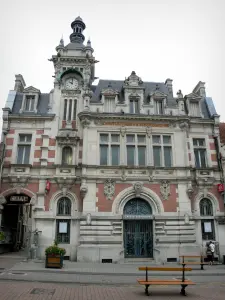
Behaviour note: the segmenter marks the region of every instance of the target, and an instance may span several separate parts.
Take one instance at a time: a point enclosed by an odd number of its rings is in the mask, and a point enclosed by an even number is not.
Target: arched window
[[[72,163],[72,148],[68,146],[67,146],[63,148],[62,151],[62,164],[65,165],[71,165]]]
[[[209,241],[210,240],[215,240],[215,231],[213,215],[213,207],[212,203],[210,199],[205,198],[201,200],[199,205],[200,207],[200,216],[202,217],[201,221],[202,239],[205,240]]]
[[[56,239],[58,243],[70,243],[70,233],[71,213],[71,202],[69,198],[65,197],[59,199],[57,205],[57,216],[64,216],[64,219],[58,218],[56,220]]]
[[[137,199],[133,199],[127,202],[124,208],[124,215],[151,215],[152,213],[152,209],[148,202],[142,199],[136,198]]]
[[[65,215],[70,216],[71,214],[71,202],[69,198],[65,197],[61,198],[58,202],[57,207],[57,215]]]
[[[200,215],[203,216],[213,216],[213,209],[212,202],[208,199],[202,199],[200,202]]]

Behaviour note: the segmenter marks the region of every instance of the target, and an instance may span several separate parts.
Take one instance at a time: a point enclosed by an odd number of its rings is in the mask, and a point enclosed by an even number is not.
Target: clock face
[[[78,86],[78,81],[74,78],[69,78],[66,80],[65,87],[68,89],[76,89]]]

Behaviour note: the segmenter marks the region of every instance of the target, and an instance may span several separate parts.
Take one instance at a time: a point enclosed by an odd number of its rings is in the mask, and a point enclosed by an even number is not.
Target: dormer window
[[[154,113],[158,115],[162,115],[164,112],[164,104],[163,100],[155,100],[154,103]]]
[[[198,101],[190,101],[190,105],[189,114],[192,116],[198,116],[196,117],[200,116],[200,112],[199,103]]]
[[[139,100],[137,99],[130,99],[130,113],[134,114],[138,114],[139,112]]]
[[[112,113],[115,112],[116,107],[115,100],[115,96],[105,96],[104,99],[104,112],[108,113]]]
[[[35,100],[35,96],[27,95],[25,98],[25,106],[24,110],[27,111],[34,111]]]

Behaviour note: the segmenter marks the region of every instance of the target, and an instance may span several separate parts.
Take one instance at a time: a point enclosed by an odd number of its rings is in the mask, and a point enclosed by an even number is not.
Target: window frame
[[[173,154],[173,145],[172,136],[171,134],[167,134],[154,133],[151,137],[152,154],[153,158],[153,166],[156,167],[163,167],[168,168],[173,167],[174,163]],[[160,155],[160,165],[155,165],[154,148],[157,148],[155,147],[159,147],[161,152]],[[170,149],[170,158],[171,162],[170,166],[166,166],[165,163],[165,151],[164,151],[166,147],[169,147]],[[163,138],[165,137],[169,137],[170,139],[170,143],[164,143]],[[155,143],[154,140],[154,138],[155,136],[160,137],[160,141],[159,143]]]
[[[163,115],[165,112],[164,104],[164,100],[162,99],[156,99],[158,100],[154,100],[154,113],[157,115]]]
[[[205,241],[211,240],[215,240],[216,233],[215,232],[214,210],[214,207],[212,201],[208,198],[202,198],[199,202],[199,210],[200,214],[201,230],[202,240],[207,240]],[[205,232],[204,229],[204,223],[211,223],[212,232]],[[202,210],[203,206],[201,205],[204,205],[204,211]],[[201,204],[204,202],[205,202],[205,204]],[[208,208],[207,205],[206,205],[208,202]]]
[[[105,95],[104,96],[104,112],[107,113],[114,113],[116,109],[116,98],[113,94],[112,96],[108,95],[109,96]],[[109,106],[107,108],[107,101],[109,104],[108,100],[109,101],[111,102]],[[113,103],[113,104],[112,110],[114,111],[110,111],[111,107],[111,104]]]
[[[129,113],[132,114],[139,114],[140,112],[140,99],[138,98],[129,98]],[[134,104],[137,103],[136,105]]]
[[[56,212],[55,237],[58,243],[61,244],[70,244],[71,236],[71,227],[72,209],[72,202],[70,198],[68,197],[61,197],[57,200],[56,207]],[[67,223],[67,233],[59,233],[59,224],[60,222],[64,222]],[[61,201],[63,201],[63,213],[59,212],[59,206]],[[69,209],[67,214],[66,211],[65,201],[69,202]]]
[[[74,99],[75,98],[66,97],[68,98],[64,98],[63,101],[62,120],[68,122],[66,123],[71,123],[72,121],[76,121],[77,111],[77,103],[78,103],[76,98]]]
[[[19,133],[18,136],[17,147],[16,164],[29,164],[30,162],[31,153],[32,143],[32,134],[28,133]],[[24,147],[23,150],[22,159],[20,163],[19,159],[19,151],[20,147]],[[26,148],[29,147],[29,153],[28,160],[29,161],[25,162],[26,155]],[[27,142],[25,137],[25,141],[22,141],[21,138],[22,136],[26,137],[30,137],[30,140],[28,141]]]
[[[120,133],[116,132],[110,132],[112,133],[104,132],[100,132],[99,135],[99,165],[102,166],[119,166],[121,161],[121,137]],[[107,164],[102,164],[101,161],[101,147],[103,146],[107,146]],[[118,164],[112,164],[113,159],[112,158],[112,146],[118,146]],[[103,135],[108,136],[108,138],[107,142],[103,142],[101,139],[102,134]],[[115,136],[113,135],[118,136],[118,142],[113,142],[112,140],[112,136]]]
[[[35,110],[35,102],[36,98],[35,100],[35,95],[25,95],[24,111],[25,112],[34,112]],[[27,105],[27,103],[29,100],[29,109],[26,109]],[[31,109],[32,108],[34,109]]]
[[[67,166],[69,166],[73,164],[73,148],[70,146],[65,145],[65,146],[62,147],[61,156],[61,164]],[[71,159],[70,157],[71,163],[66,163],[65,160],[66,162],[66,158],[64,161],[64,153],[65,149],[70,149],[71,153]]]
[[[209,166],[207,150],[206,141],[206,139],[204,138],[193,137],[192,140],[193,149],[194,157],[195,167],[198,169],[203,168],[207,168]],[[201,158],[200,151],[203,150],[204,150],[204,156],[205,162],[205,166],[202,166],[201,162]],[[199,141],[197,142],[201,141],[199,140],[204,141],[204,145],[203,146],[199,145],[195,145],[194,141]],[[195,151],[198,151],[198,154],[199,166],[197,166],[196,153]]]
[[[126,165],[128,166],[132,166],[143,167],[147,166],[147,140],[146,133],[128,133],[125,135],[126,155]],[[128,163],[128,147],[134,147],[134,163],[133,165]],[[139,161],[139,148],[145,148],[145,162],[144,164],[140,164]],[[132,142],[128,142],[127,140],[127,136],[134,136],[134,141]],[[138,141],[138,137],[144,137],[144,142],[140,142]]]

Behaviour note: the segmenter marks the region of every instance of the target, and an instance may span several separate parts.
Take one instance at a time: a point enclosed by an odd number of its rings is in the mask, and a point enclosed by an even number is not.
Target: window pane
[[[17,161],[18,164],[22,164],[23,162],[23,155],[25,148],[24,150],[24,146],[18,146]]]
[[[134,143],[135,141],[135,136],[133,135],[126,135],[126,139],[127,143]]]
[[[24,163],[27,164],[29,163],[30,153],[30,149],[31,147],[27,145],[26,147],[25,145],[25,150]]]
[[[163,136],[163,143],[166,144],[171,144],[171,137],[169,136]]]
[[[119,135],[113,134],[111,136],[111,142],[114,143],[114,142],[117,143],[119,142]]]
[[[203,216],[213,216],[213,209],[212,202],[208,199],[202,199],[200,202],[200,215]]]
[[[205,149],[201,149],[199,150],[200,156],[201,167],[206,167],[206,150]]]
[[[32,136],[33,135],[26,135],[25,138],[26,143],[27,142],[31,142]]]
[[[205,140],[203,139],[198,139],[198,142],[199,146],[203,147],[202,146],[204,147],[205,145]]]
[[[200,168],[201,167],[200,163],[199,150],[198,149],[194,149],[195,160],[195,164],[196,168]]]
[[[62,164],[64,164],[68,165],[72,164],[72,151],[71,147],[64,147],[62,151]]]
[[[100,165],[107,165],[108,163],[108,146],[106,145],[101,145],[100,148]]]
[[[72,99],[70,99],[69,104],[69,112],[67,120],[68,118],[68,121],[71,121],[72,107]]]
[[[138,165],[141,166],[145,166],[146,164],[146,147],[144,146],[139,146],[138,149]]]
[[[26,99],[25,105],[26,103],[25,108],[26,109],[24,110],[29,111],[30,103],[31,100],[28,96]]]
[[[137,136],[138,142],[139,143],[145,143],[145,136],[143,135],[139,135]]]
[[[135,165],[135,146],[127,146],[127,165],[133,165],[131,166]]]
[[[20,142],[25,142],[26,140],[26,136],[24,134],[20,134],[19,137]]]
[[[112,161],[112,165],[119,165],[119,161],[120,153],[119,154],[120,150],[120,146],[118,145],[112,145],[111,148]]]
[[[30,111],[34,111],[34,98],[32,98],[31,101]]]
[[[167,146],[165,147],[164,148],[164,161],[165,167],[171,167],[172,165],[172,148]]]
[[[63,120],[66,120],[67,108],[67,99],[65,99],[64,104],[64,113]]]
[[[154,144],[160,144],[161,143],[160,136],[153,135],[152,139]]]
[[[108,143],[108,134],[101,134],[100,137],[100,142],[103,143]]]
[[[130,100],[130,113],[134,113],[134,104],[132,100]]]
[[[134,109],[135,107],[134,113],[139,113],[139,105],[138,101],[134,101],[134,106],[135,104]]]
[[[74,107],[73,116],[73,120],[76,120],[76,116],[77,106],[77,102],[78,101],[74,100]]]
[[[161,147],[158,146],[154,146],[153,149],[154,165],[155,166],[161,166]]]

